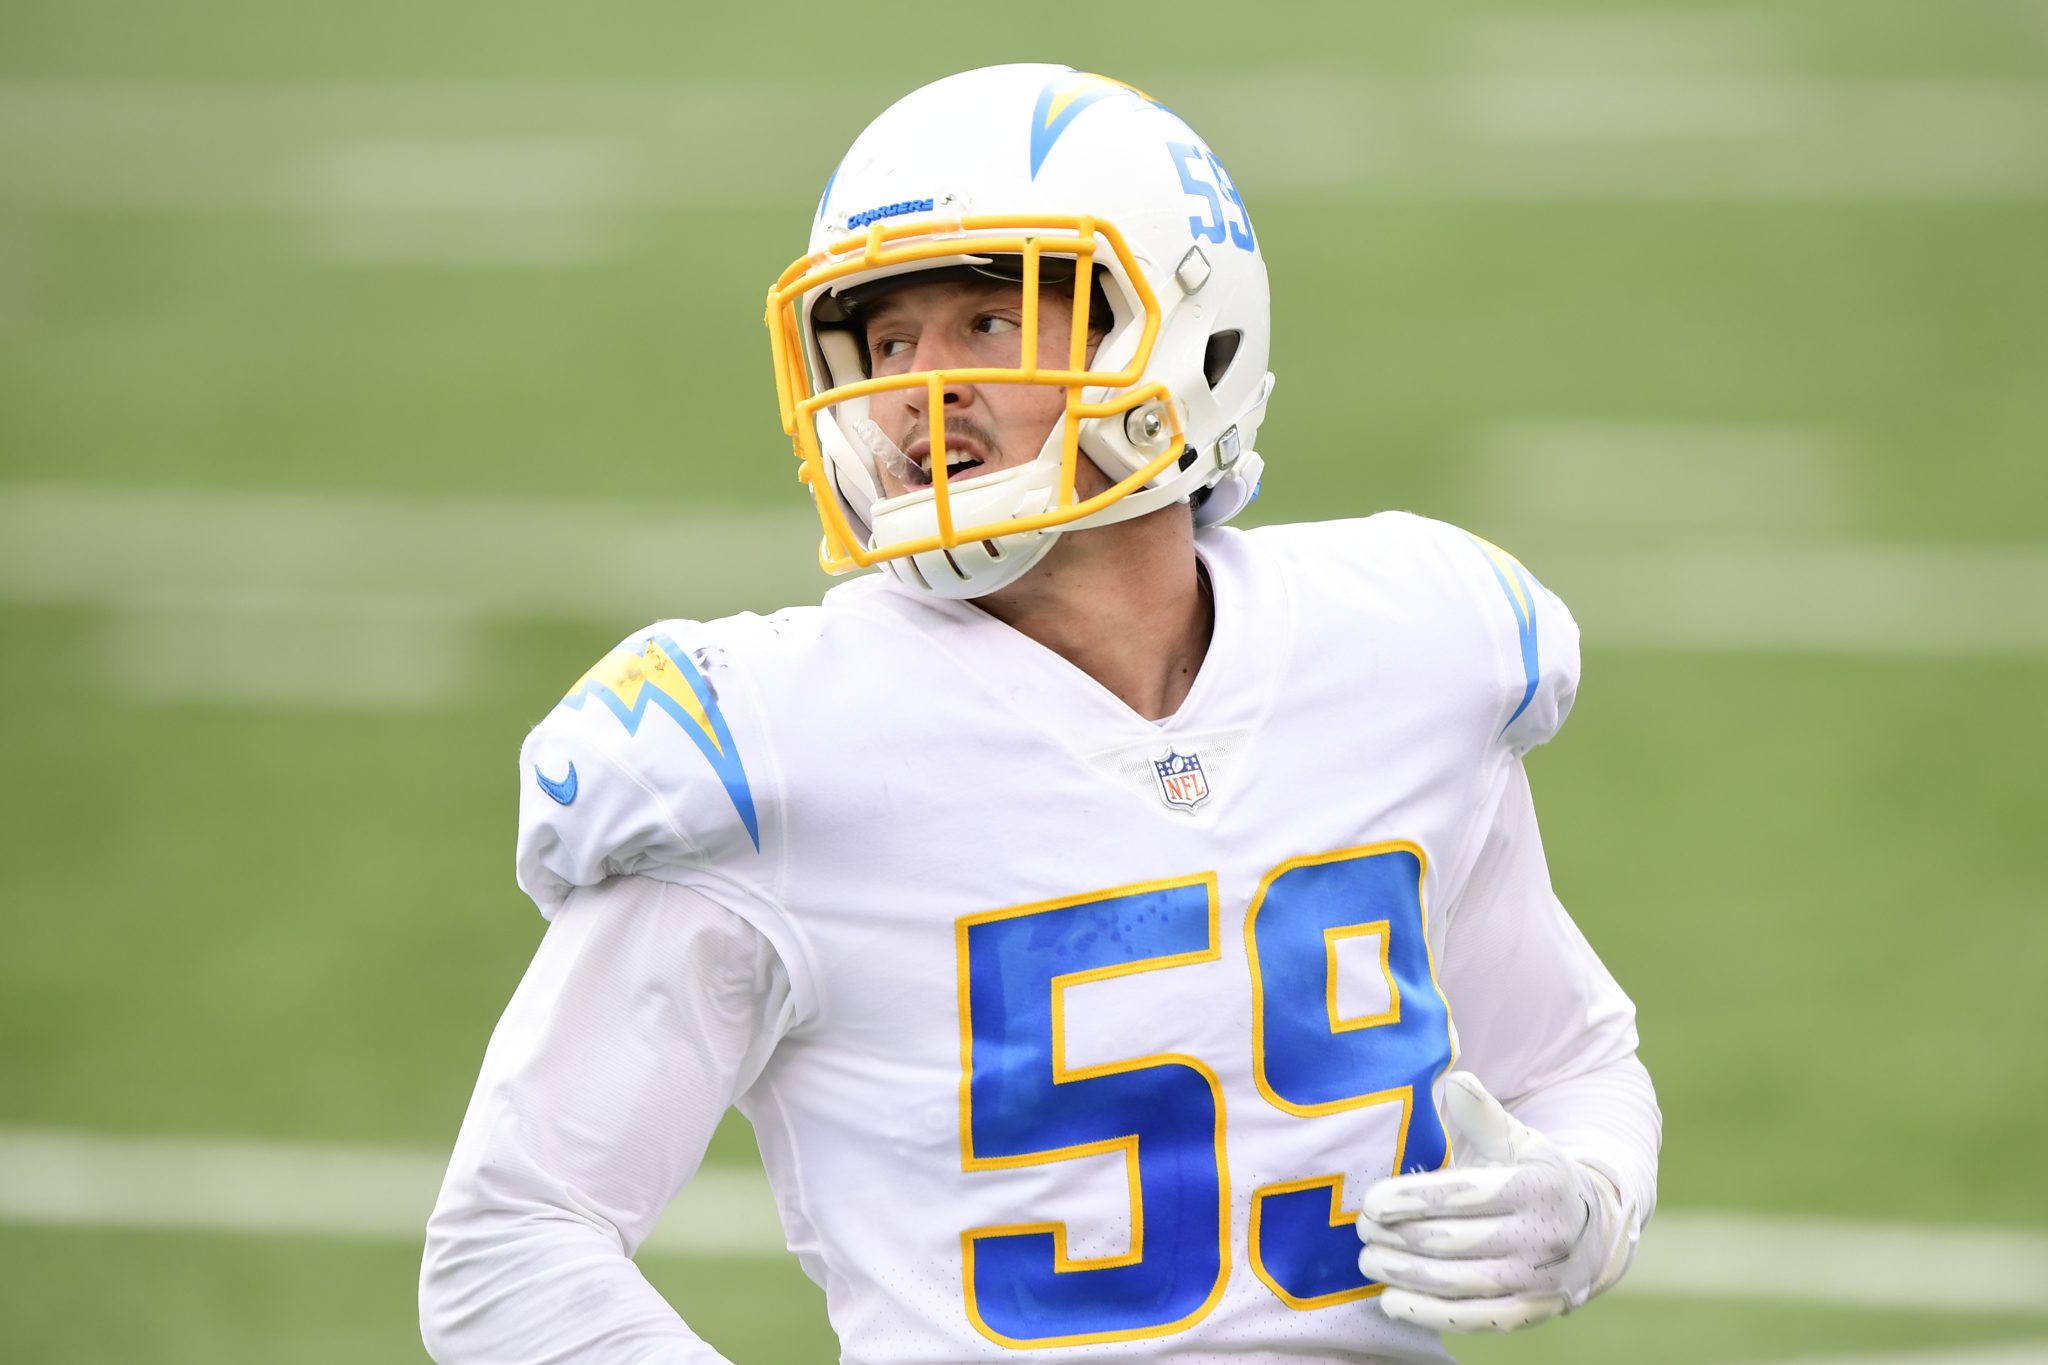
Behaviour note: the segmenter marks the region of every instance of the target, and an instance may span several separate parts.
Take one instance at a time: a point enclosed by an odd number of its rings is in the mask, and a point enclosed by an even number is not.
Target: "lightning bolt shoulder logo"
[[[578,787],[578,780],[575,766],[572,760],[568,765],[566,776],[559,780],[550,779],[542,771],[538,764],[534,764],[534,775],[539,788],[557,803],[564,806],[572,804],[576,798]]]
[[[1537,625],[1535,610],[1535,581],[1515,557],[1484,539],[1466,533],[1487,559],[1514,612],[1525,676],[1525,689],[1520,702],[1506,724],[1510,727],[1528,707],[1537,689],[1540,676]]]
[[[629,647],[611,652],[572,686],[561,704],[579,710],[593,698],[606,707],[631,734],[636,734],[651,707],[669,715],[711,764],[758,852],[760,845],[758,819],[748,778],[733,737],[709,684],[683,649],[666,636],[655,634],[644,638],[637,653]]]

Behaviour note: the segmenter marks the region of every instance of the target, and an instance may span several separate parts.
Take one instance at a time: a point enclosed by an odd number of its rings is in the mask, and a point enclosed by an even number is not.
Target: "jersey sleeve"
[[[1440,980],[1456,1024],[1460,1065],[1472,1070],[1516,1114],[1607,1174],[1640,1220],[1654,1209],[1661,1120],[1650,1079],[1636,1056],[1638,1041],[1635,1006],[1576,926],[1553,890],[1526,773],[1514,762],[1470,875],[1450,906]]]
[[[1493,599],[1499,639],[1508,656],[1504,674],[1509,707],[1502,729],[1502,739],[1517,755],[1550,740],[1561,728],[1575,699],[1580,673],[1579,626],[1561,599],[1544,587],[1515,557],[1480,537],[1465,534],[1473,549],[1482,558],[1499,597]]]
[[[587,670],[528,737],[520,753],[521,797],[517,865],[519,883],[549,918],[574,887],[594,885],[610,876],[715,868],[730,860],[758,855],[760,830],[751,774],[720,698],[689,647],[700,627],[694,622],[670,622],[630,637]]]
[[[420,1284],[421,1331],[435,1359],[445,1361],[675,1362],[679,1365],[719,1365],[724,1359],[695,1336],[630,1260],[678,1190],[695,1176],[721,1115],[757,1079],[791,1018],[793,1003],[780,958],[749,924],[699,894],[637,876],[572,894],[554,920],[494,1034],[427,1232]]]
[[[1479,639],[1478,664],[1498,698],[1497,739],[1516,756],[1548,741],[1559,731],[1572,706],[1580,676],[1579,628],[1567,607],[1510,553],[1480,537],[1448,524],[1406,514],[1381,514],[1396,519],[1413,542],[1410,553],[1433,563],[1434,577],[1449,598],[1443,605],[1462,635],[1466,626]]]
[[[789,974],[801,1017],[810,1017],[818,998],[806,938],[782,909],[767,793],[767,733],[754,712],[736,657],[734,622],[672,621],[632,635],[587,670],[527,738],[520,754],[520,809],[516,856],[517,882],[550,921],[574,892],[620,877],[643,876],[697,891],[746,920],[771,943]]]

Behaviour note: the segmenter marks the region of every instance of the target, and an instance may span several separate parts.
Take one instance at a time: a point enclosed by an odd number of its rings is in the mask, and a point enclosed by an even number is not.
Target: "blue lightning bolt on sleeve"
[[[1550,592],[1511,554],[1476,536],[1467,536],[1498,589],[1502,608],[1498,614],[1500,630],[1512,632],[1513,647],[1510,653],[1519,665],[1518,675],[1508,680],[1511,703],[1500,736],[1518,753],[1548,741],[1560,728],[1575,698],[1580,668],[1578,626],[1560,599]]]

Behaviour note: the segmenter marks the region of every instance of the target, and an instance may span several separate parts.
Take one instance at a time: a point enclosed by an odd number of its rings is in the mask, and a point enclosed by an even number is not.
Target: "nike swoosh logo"
[[[558,781],[550,779],[541,772],[538,764],[534,764],[534,773],[537,784],[554,801],[564,806],[571,804],[577,796],[578,780],[576,769],[573,761],[569,764],[566,776]]]

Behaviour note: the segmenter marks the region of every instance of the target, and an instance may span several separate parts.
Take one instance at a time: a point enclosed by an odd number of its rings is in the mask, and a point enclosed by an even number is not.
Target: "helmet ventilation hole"
[[[1217,388],[1228,371],[1239,349],[1243,336],[1242,331],[1233,329],[1212,334],[1206,343],[1203,366],[1205,379],[1213,392]]]

